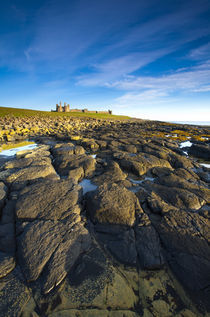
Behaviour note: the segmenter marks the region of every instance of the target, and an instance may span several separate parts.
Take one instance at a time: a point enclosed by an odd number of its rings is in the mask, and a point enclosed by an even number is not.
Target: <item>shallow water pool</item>
[[[33,142],[24,142],[11,145],[8,145],[8,150],[6,146],[0,153],[0,157],[11,157],[15,156],[17,152],[25,150],[31,150],[37,147],[37,144]]]
[[[83,189],[83,194],[87,194],[85,193],[96,190],[98,186],[97,186],[90,181],[92,180],[87,179],[83,179],[79,184]]]
[[[191,147],[193,143],[189,141],[185,141],[180,143],[180,148],[187,147]]]

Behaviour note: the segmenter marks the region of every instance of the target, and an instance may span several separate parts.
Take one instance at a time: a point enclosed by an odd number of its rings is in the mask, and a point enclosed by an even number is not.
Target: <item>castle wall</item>
[[[86,109],[70,109],[70,108],[69,104],[64,103],[64,106],[62,106],[61,102],[58,104],[56,104],[56,110],[52,110],[52,111],[59,112],[75,112],[86,113],[90,113],[97,114],[95,113],[108,114],[112,114],[112,111],[111,110],[105,111],[89,111],[89,110],[85,108]]]

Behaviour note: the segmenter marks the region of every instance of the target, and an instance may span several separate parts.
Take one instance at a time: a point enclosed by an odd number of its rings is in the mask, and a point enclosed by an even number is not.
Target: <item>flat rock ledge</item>
[[[30,129],[30,122],[25,123],[29,126],[27,134],[37,136],[38,147],[32,150],[17,153],[16,157],[5,161],[0,167],[0,316],[11,317],[133,317],[172,316],[181,317],[210,316],[210,247],[209,213],[210,209],[209,169],[200,165],[195,159],[187,156],[179,146],[179,140],[168,137],[175,127],[169,124],[144,121],[117,122],[105,121],[83,121],[75,120],[57,123],[53,121],[39,123],[37,131]],[[201,143],[197,140],[189,153],[205,159],[209,152],[209,143],[207,139]],[[195,135],[197,130],[186,126],[179,126],[185,131]],[[207,128],[198,130],[207,136]],[[5,126],[11,123],[4,121]]]

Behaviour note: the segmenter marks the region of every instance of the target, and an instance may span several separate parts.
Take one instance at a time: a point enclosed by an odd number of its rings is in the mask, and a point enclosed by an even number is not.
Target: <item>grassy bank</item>
[[[43,117],[49,117],[47,116],[54,117],[77,117],[81,118],[85,117],[99,119],[107,119],[126,120],[131,118],[127,116],[126,116],[97,113],[83,113],[79,112],[61,113],[46,111],[40,111],[27,109],[23,109],[4,107],[0,107],[0,117],[10,116],[19,117],[32,117],[36,116]]]

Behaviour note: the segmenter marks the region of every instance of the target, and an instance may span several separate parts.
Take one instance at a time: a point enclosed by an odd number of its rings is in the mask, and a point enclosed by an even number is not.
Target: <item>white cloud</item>
[[[170,52],[169,48],[163,49],[150,52],[135,53],[120,57],[101,64],[95,64],[94,67],[96,71],[95,73],[78,77],[77,84],[84,86],[103,86],[110,87],[114,86],[117,79],[120,78],[124,78],[129,74],[156,60],[161,57],[164,56]]]
[[[197,48],[192,50],[191,51],[189,54],[189,58],[196,60],[200,60],[209,59],[210,53],[210,42],[208,42],[208,43]]]
[[[110,86],[123,90],[128,91],[154,90],[158,90],[163,91],[167,93],[178,91],[193,91],[200,90],[204,88],[210,84],[210,62],[208,61],[200,65],[189,68],[185,68],[171,74],[159,76],[130,76],[124,79],[116,81],[110,84]]]

